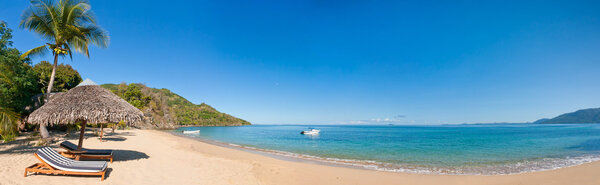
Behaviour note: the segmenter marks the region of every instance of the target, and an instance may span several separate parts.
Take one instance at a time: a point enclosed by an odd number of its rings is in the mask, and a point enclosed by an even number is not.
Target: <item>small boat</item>
[[[308,135],[318,135],[320,131],[320,130],[312,128],[309,128],[309,130],[301,131],[301,134]]]
[[[183,133],[186,134],[191,134],[200,133],[200,130],[184,130]]]

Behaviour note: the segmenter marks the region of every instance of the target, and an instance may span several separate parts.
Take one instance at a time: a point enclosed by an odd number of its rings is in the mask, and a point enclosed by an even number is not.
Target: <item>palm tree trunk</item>
[[[53,89],[53,84],[55,79],[55,75],[57,66],[58,56],[59,55],[55,54],[53,66],[51,75],[50,79],[46,93],[48,94],[51,93],[52,87]]]
[[[47,101],[51,92],[53,85],[55,77],[56,70],[57,66],[58,56],[57,54],[54,54],[54,60],[53,67],[50,79],[46,93],[45,101]],[[49,132],[48,131],[45,125],[41,124],[40,125],[39,130],[41,135],[43,139],[47,139],[50,138]]]

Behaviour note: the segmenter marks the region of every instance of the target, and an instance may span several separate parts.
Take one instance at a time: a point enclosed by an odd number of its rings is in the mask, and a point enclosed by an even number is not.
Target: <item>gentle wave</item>
[[[267,149],[241,145],[196,137],[191,137],[209,143],[260,152],[273,155],[319,162],[321,163],[361,168],[380,171],[421,174],[434,174],[457,175],[504,175],[553,170],[566,167],[570,167],[592,162],[596,161],[600,161],[600,155],[589,155],[573,157],[559,158],[548,158],[510,162],[501,164],[483,165],[474,165],[454,167],[426,166],[403,164],[397,164],[365,160],[344,159],[324,157]],[[192,136],[182,135],[186,137]]]
[[[202,129],[202,134],[190,135],[200,139],[205,138],[205,142],[213,143],[228,147],[243,149],[289,160],[302,160],[335,166],[343,166],[383,171],[428,174],[471,174],[484,175],[513,174],[562,168],[600,160],[600,125],[551,125],[528,124],[498,124],[492,125],[414,126],[317,126],[323,133],[317,136],[298,135],[299,130],[309,126],[284,126],[274,125],[231,127],[204,127],[192,129]],[[211,141],[224,142],[219,144]]]

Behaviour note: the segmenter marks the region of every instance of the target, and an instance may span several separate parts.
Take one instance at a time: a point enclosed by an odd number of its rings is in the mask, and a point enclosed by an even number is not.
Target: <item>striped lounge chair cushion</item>
[[[37,149],[36,153],[42,160],[51,166],[60,170],[66,171],[79,172],[97,172],[104,171],[107,167],[107,161],[76,161],[65,157],[57,153],[56,151],[49,147],[43,147],[45,148]]]

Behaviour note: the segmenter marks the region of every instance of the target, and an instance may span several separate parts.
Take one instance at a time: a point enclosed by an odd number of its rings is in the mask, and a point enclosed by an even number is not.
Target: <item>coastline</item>
[[[345,159],[322,157],[277,150],[266,149],[246,146],[198,137],[194,137],[171,130],[162,130],[162,131],[182,138],[195,140],[209,144],[241,151],[253,153],[273,158],[294,162],[298,162],[311,163],[329,166],[368,170],[386,172],[415,174],[432,175],[476,175],[481,176],[504,175],[512,175],[536,172],[540,172],[572,167],[595,162],[600,162],[600,157],[596,156],[589,156],[575,157],[567,159],[545,158],[532,161],[520,161],[519,164],[526,163],[540,163],[545,160],[552,160],[556,163],[561,163],[561,166],[547,165],[543,168],[537,169],[530,169],[518,172],[502,173],[456,173],[440,167],[436,172],[431,170],[432,167],[410,166],[410,167],[402,165],[366,160]],[[480,167],[489,169],[494,168],[507,167],[505,166],[495,165],[497,166],[486,166]],[[388,166],[401,166],[401,168],[391,168]],[[509,166],[518,165],[516,164],[504,164]]]
[[[231,127],[246,126],[253,125],[251,124],[247,125],[222,125],[216,126],[212,125],[206,126],[208,125],[178,125],[172,128],[173,129],[183,128],[190,127]],[[168,130],[166,129],[158,129],[161,130]]]
[[[12,143],[7,143],[0,145],[0,163],[5,165],[0,169],[0,184],[118,184],[278,184],[409,184],[420,184],[424,185],[443,184],[453,185],[500,184],[576,184],[584,185],[600,184],[600,180],[596,177],[600,167],[600,162],[597,161],[576,166],[545,171],[506,175],[452,175],[418,174],[379,171],[324,165],[316,163],[292,161],[284,160],[263,155],[202,142],[192,138],[181,137],[158,130],[126,130],[105,136],[105,142],[101,142],[95,137],[88,137],[84,142],[84,146],[90,148],[108,148],[115,149],[115,162],[109,164],[109,175],[104,182],[95,177],[60,176],[48,175],[31,175],[23,178],[23,171],[25,167],[36,162],[35,157],[31,154],[35,151],[34,147]]]

